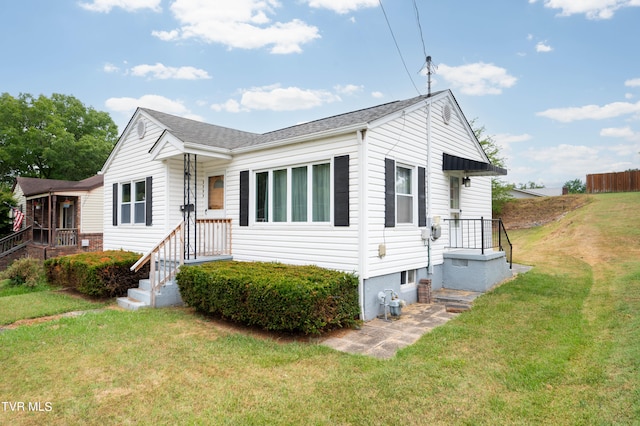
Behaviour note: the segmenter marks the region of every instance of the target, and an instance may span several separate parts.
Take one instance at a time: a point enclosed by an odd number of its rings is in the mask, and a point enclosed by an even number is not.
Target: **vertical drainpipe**
[[[365,316],[364,291],[364,280],[368,275],[368,263],[367,256],[368,234],[367,201],[368,179],[368,151],[366,141],[366,129],[357,131],[357,139],[359,148],[358,163],[359,170],[358,171],[359,192],[358,197],[359,202],[358,215],[358,235],[359,233],[358,250],[359,255],[358,263],[359,289],[360,319],[364,320]]]
[[[431,174],[432,164],[431,117],[431,109],[432,99],[430,94],[427,100],[426,110],[427,116],[426,130],[427,154],[426,174],[427,178],[427,226],[431,226],[431,221],[433,220],[432,211],[432,172]],[[427,273],[432,276],[433,273],[433,269],[431,253],[431,239],[429,235],[428,244],[427,242],[428,258]]]

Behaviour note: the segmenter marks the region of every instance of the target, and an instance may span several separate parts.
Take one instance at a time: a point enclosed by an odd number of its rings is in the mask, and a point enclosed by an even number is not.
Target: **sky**
[[[640,0],[164,0],[5,0],[0,6],[0,93],[43,95],[58,93],[74,96],[87,106],[109,113],[122,132],[138,106],[241,130],[262,133],[322,118],[427,93],[426,56],[433,58],[432,91],[451,89],[467,119],[498,144],[508,172],[504,182],[558,188],[571,179],[586,181],[586,175],[640,168]]]

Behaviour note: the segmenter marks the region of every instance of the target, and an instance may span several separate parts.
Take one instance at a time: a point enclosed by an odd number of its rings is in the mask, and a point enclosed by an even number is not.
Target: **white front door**
[[[208,218],[225,218],[225,176],[223,171],[219,173],[214,173],[207,176],[206,181],[206,197],[205,216]]]

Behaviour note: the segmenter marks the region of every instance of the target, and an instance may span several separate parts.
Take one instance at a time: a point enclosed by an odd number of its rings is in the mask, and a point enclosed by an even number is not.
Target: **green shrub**
[[[124,296],[129,288],[137,287],[140,279],[148,278],[149,270],[148,264],[136,273],[130,271],[130,267],[140,258],[140,254],[131,252],[115,251],[94,252],[58,257],[46,260],[45,265],[47,280],[50,285],[74,288],[84,294],[96,297],[111,297]]]
[[[355,275],[321,268],[314,266],[296,266],[273,263],[224,261],[195,266],[183,266],[177,276],[177,281],[183,301],[203,313],[216,314],[233,321],[274,331],[301,332],[307,334],[316,334],[335,328],[356,325],[359,312],[358,299],[358,279]]]
[[[16,260],[5,270],[0,273],[0,280],[8,279],[11,286],[24,286],[32,288],[45,284],[45,275],[42,261],[34,258],[29,257]]]

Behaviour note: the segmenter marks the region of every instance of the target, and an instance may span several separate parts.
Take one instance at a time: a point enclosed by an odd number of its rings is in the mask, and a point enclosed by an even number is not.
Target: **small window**
[[[411,285],[415,284],[416,270],[409,270],[405,271],[401,271],[401,286],[407,285]]]
[[[220,175],[216,176],[210,176],[208,179],[208,209],[213,210],[220,210],[224,209],[224,176]]]
[[[146,194],[145,181],[139,181],[135,183],[135,193],[134,216],[134,222],[138,224],[139,223],[145,223],[145,209],[146,205],[145,202],[146,198]]]
[[[413,207],[414,203],[413,201],[412,168],[397,166],[396,171],[396,187],[397,223],[413,223]]]
[[[122,183],[121,188],[120,209],[121,217],[120,224],[129,224],[133,223],[140,224],[144,224],[146,217],[146,184],[144,180],[141,181]]]
[[[126,183],[121,185],[121,223],[131,223],[131,183]]]

